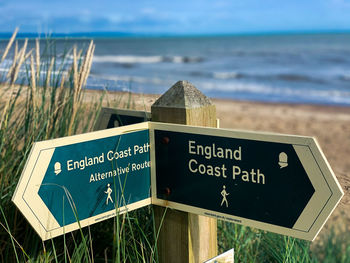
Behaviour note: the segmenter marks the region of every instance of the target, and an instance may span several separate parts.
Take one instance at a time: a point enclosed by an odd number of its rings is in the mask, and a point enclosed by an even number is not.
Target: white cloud
[[[331,0],[331,4],[338,8],[350,8],[350,0]],[[349,15],[350,17],[350,14]]]
[[[273,30],[277,25],[300,28],[306,23],[312,23],[314,27],[327,25],[334,28],[342,25],[349,27],[350,11],[350,0],[313,0],[309,1],[299,0],[290,0],[280,3],[273,0],[267,0],[263,2],[256,0],[219,0],[215,1],[209,0],[180,0],[172,2],[152,0],[143,1],[111,0],[102,0],[98,3],[93,0],[71,0],[69,5],[53,0],[48,1],[40,0],[0,0],[0,31],[4,31],[17,25],[24,25],[27,30],[36,32],[38,27],[43,29],[62,31],[114,31],[164,33],[223,32],[230,32],[268,28]]]
[[[152,15],[157,14],[156,10],[154,8],[150,7],[144,7],[146,8],[142,8],[140,11],[141,14],[148,15]]]
[[[108,20],[109,21],[114,24],[121,22],[123,19],[123,17],[121,15],[117,14],[108,14],[110,15],[106,15],[106,17]]]

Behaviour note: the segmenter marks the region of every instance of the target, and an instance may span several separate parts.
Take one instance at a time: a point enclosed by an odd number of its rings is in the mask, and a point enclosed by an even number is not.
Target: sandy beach
[[[217,116],[220,120],[220,127],[223,128],[281,133],[297,135],[311,136],[316,138],[341,185],[345,194],[339,205],[337,207],[321,232],[326,234],[331,225],[341,226],[341,231],[345,231],[344,227],[349,228],[350,216],[350,135],[350,107],[311,105],[282,104],[240,101],[216,99],[212,99],[212,103],[216,105],[217,112]],[[160,95],[129,94],[116,92],[107,94],[104,100],[104,106],[119,108],[126,108],[129,104],[132,109],[151,111],[151,106]],[[97,97],[99,92],[89,90],[85,96],[85,101],[92,101]]]

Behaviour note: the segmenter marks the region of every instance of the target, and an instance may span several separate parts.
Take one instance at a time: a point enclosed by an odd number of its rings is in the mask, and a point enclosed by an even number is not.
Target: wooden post
[[[175,210],[167,209],[164,221],[161,227],[160,235],[158,241],[158,253],[160,262],[165,263],[180,262],[184,263],[188,262],[195,263],[203,262],[217,255],[217,224],[216,219],[191,214]],[[151,109],[152,115],[152,121],[200,126],[216,127],[216,108],[207,97],[198,90],[190,83],[186,81],[178,81],[152,105]],[[155,214],[156,224],[159,228],[161,218],[165,212],[165,208],[155,206]]]

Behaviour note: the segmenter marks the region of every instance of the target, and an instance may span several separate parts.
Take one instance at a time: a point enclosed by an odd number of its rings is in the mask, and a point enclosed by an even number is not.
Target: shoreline
[[[324,111],[329,110],[333,112],[342,112],[346,113],[350,112],[350,104],[349,106],[342,104],[332,104],[310,103],[301,103],[285,102],[287,103],[279,102],[267,101],[249,100],[230,98],[223,98],[209,97],[212,102],[231,102],[262,105],[272,105],[283,106],[296,107],[311,108],[309,109],[316,108],[320,108],[320,110],[324,109]],[[132,94],[133,98],[137,98],[142,97],[146,98],[155,99],[159,98],[163,94],[149,93],[139,93],[135,92],[119,91],[109,90],[105,92],[110,96],[127,96],[128,94]],[[106,91],[99,89],[84,89],[83,91],[90,96],[95,95],[101,94]]]

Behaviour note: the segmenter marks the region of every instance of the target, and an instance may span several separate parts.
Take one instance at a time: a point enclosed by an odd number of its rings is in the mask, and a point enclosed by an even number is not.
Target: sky
[[[281,32],[288,31],[350,31],[350,0],[200,0],[175,0],[171,1],[161,0],[73,0],[0,0],[0,32],[11,32],[18,26],[21,33],[65,33],[88,32],[121,32],[139,34],[223,34],[246,33]]]

